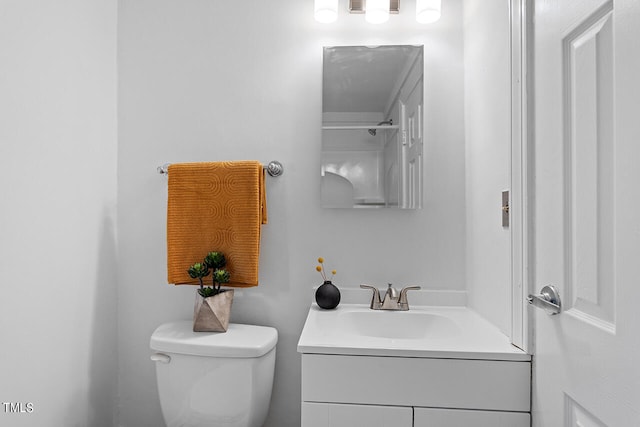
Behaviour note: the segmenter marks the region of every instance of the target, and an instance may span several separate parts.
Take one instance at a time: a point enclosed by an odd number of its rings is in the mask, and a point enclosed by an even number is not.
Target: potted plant
[[[233,289],[221,289],[221,285],[229,282],[230,278],[229,272],[223,268],[226,264],[226,260],[224,254],[220,252],[209,252],[205,257],[203,262],[195,263],[188,269],[188,273],[191,278],[198,279],[200,283],[200,287],[197,292],[194,312],[193,331],[198,332],[226,332],[228,327],[232,302],[234,293]],[[211,275],[211,286],[204,286],[204,278]]]

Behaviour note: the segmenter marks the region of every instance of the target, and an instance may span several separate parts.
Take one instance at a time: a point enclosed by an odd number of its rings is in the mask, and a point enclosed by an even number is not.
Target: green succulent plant
[[[200,280],[201,290],[203,286],[203,278],[209,275],[210,273],[209,267],[204,263],[195,263],[188,269],[188,273],[191,278]]]
[[[217,289],[213,287],[204,287],[198,290],[198,291],[200,295],[204,298],[207,298],[218,294]]]
[[[214,251],[208,253],[204,259],[204,263],[211,269],[215,270],[216,269],[220,269],[226,265],[226,260],[224,254],[220,252]]]
[[[188,269],[188,273],[191,278],[198,279],[200,284],[199,294],[204,298],[216,295],[225,291],[221,289],[221,285],[230,281],[230,273],[221,267],[226,266],[226,258],[222,252],[213,251],[208,253],[204,258],[203,262],[194,264]],[[204,286],[203,278],[209,275],[212,271],[212,287]]]
[[[224,283],[228,283],[230,279],[230,274],[227,270],[221,269],[216,269],[214,272],[212,279],[215,283],[221,284]]]

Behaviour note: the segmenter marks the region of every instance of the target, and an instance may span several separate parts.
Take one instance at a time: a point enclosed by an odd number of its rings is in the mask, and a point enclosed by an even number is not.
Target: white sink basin
[[[402,311],[349,311],[340,313],[337,320],[342,326],[344,333],[361,336],[397,339],[423,339],[428,338],[447,339],[459,335],[461,329],[450,319],[440,315],[422,312]]]
[[[323,310],[313,303],[310,309],[298,343],[299,353],[383,356],[499,360],[530,360],[530,356],[510,344],[508,337],[473,311],[465,307],[444,307],[412,305],[409,311],[391,311],[371,310],[368,305],[342,303],[334,310]]]

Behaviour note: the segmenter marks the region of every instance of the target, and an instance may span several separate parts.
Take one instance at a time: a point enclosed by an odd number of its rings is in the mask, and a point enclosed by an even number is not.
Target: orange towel
[[[258,286],[258,272],[261,224],[266,224],[266,203],[263,166],[257,161],[236,161],[230,162],[186,163],[169,165],[168,172],[167,236],[167,254],[168,282],[176,284],[199,284],[199,280],[190,278],[186,270],[193,264],[201,261],[209,251],[219,251],[224,253],[231,279],[225,286],[245,287]],[[210,283],[210,275],[205,280],[205,284]]]

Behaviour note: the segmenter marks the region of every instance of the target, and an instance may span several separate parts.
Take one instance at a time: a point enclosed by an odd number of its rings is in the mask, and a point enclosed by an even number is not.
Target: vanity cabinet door
[[[336,404],[322,403],[303,402],[302,407],[302,427],[413,427],[413,411],[411,407],[403,407],[364,405]]]
[[[530,413],[492,411],[470,410],[457,410],[422,408],[414,408],[414,427],[458,427],[463,426],[486,427],[506,426],[511,427],[530,427]]]

